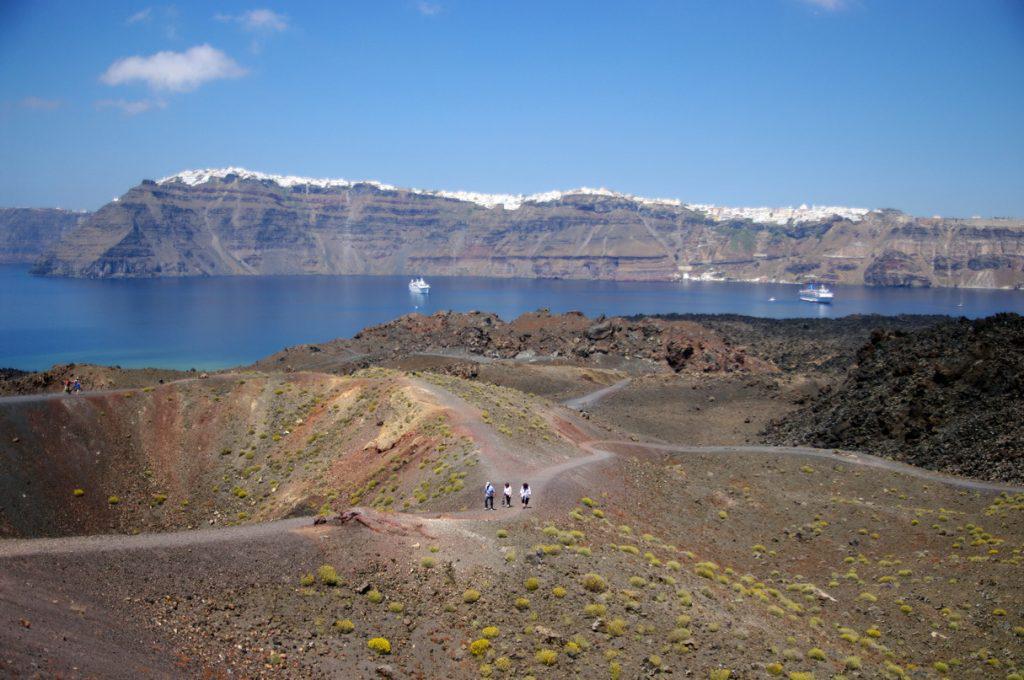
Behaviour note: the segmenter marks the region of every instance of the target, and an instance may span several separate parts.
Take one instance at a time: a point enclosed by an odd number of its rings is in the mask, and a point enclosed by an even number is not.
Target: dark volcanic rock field
[[[844,448],[874,453],[928,468],[993,480],[1024,482],[1024,318],[1015,314],[1002,314],[979,320],[950,320],[915,332],[877,331],[857,354],[856,362],[843,382],[834,389],[827,389],[807,406],[770,425],[766,434],[769,442]]]

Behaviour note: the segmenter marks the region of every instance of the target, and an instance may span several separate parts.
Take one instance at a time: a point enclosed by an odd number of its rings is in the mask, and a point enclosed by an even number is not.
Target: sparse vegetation
[[[318,570],[317,575],[321,583],[332,588],[340,584],[341,580],[333,566],[328,564],[324,564]]]
[[[588,591],[596,593],[603,593],[608,589],[608,585],[604,578],[597,574],[591,572],[585,575],[582,579],[583,587]]]
[[[536,652],[535,656],[535,660],[539,663],[546,666],[552,666],[556,664],[558,659],[558,654],[556,651],[548,649],[541,649]]]
[[[390,641],[388,639],[381,637],[376,637],[368,640],[367,646],[373,651],[381,655],[385,655],[390,654],[392,649]]]

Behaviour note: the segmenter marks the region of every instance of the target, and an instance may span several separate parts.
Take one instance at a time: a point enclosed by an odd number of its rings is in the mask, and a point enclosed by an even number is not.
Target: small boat
[[[770,297],[769,300],[769,302],[773,302],[777,300],[776,299],[775,297]]]
[[[430,285],[421,277],[410,280],[408,287],[411,292],[418,293],[429,293],[430,289]]]
[[[800,300],[808,302],[817,303],[829,304],[833,301],[834,295],[833,291],[823,284],[816,286],[813,283],[806,288],[800,290],[799,293]]]

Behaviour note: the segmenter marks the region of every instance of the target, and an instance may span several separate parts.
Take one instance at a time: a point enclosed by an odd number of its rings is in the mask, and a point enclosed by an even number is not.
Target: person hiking
[[[64,382],[63,387],[63,391],[66,393],[70,394],[71,392],[72,387],[72,383],[70,379],[65,379]]]
[[[521,501],[524,508],[528,508],[531,495],[531,490],[528,483],[524,482],[522,486],[520,491]]]
[[[511,508],[512,496],[512,488],[509,482],[505,482],[503,492],[504,497],[503,502],[503,507]]]
[[[73,392],[78,393],[82,391],[82,386],[79,378],[76,377],[73,382],[72,389]]]
[[[494,487],[490,481],[487,481],[485,488],[485,509],[495,510],[493,504],[495,491]]]

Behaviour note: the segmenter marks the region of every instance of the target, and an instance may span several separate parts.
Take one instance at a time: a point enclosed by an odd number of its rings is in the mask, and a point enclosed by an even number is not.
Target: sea
[[[211,370],[247,364],[288,346],[350,336],[369,325],[378,324],[409,313],[431,314],[441,310],[494,312],[506,320],[544,307],[556,313],[577,310],[590,316],[671,313],[727,313],[776,318],[807,317],[839,317],[854,314],[918,314],[981,317],[1004,311],[1024,313],[1024,291],[965,289],[909,289],[837,286],[833,305],[800,302],[796,285],[725,282],[631,282],[467,277],[431,278],[429,295],[411,294],[404,276],[305,276],[227,277],[94,280],[32,277],[26,265],[0,265],[0,367],[39,371],[58,363],[91,363],[137,367]]]

